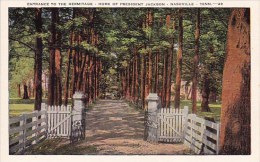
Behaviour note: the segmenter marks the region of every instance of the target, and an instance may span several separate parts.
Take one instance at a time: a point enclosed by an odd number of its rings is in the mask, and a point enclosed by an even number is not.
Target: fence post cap
[[[149,93],[149,94],[146,99],[148,101],[155,101],[159,100],[159,95],[158,97],[157,93]]]
[[[73,96],[73,99],[81,99],[85,98],[85,97],[84,93],[80,91],[76,91]]]

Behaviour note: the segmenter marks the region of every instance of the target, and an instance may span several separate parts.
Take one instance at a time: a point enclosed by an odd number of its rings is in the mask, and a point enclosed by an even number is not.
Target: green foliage
[[[172,38],[173,38],[176,32],[175,29],[171,28],[168,28],[164,25],[161,29],[161,33],[162,31],[161,35],[162,33],[165,37]]]
[[[80,49],[85,50],[90,53],[98,53],[98,49],[94,46],[90,44],[85,41],[83,42],[81,42],[79,46]]]
[[[146,55],[151,50],[152,54],[160,53],[160,59],[159,68],[162,69],[163,65],[162,61],[164,55],[171,46],[176,43],[178,39],[178,17],[176,8],[149,8],[153,16],[151,26],[145,28],[146,20],[147,8],[126,8],[122,9],[118,8],[79,8],[75,9],[67,8],[59,8],[60,18],[60,22],[56,26],[58,30],[62,35],[61,48],[63,61],[67,60],[66,51],[69,45],[70,34],[73,30],[75,34],[81,34],[83,41],[78,45],[71,45],[78,50],[85,51],[89,54],[96,54],[103,60],[103,69],[102,74],[107,73],[113,75],[113,81],[120,72],[126,68],[133,57],[134,50],[137,49],[138,56]],[[16,85],[33,78],[34,54],[35,40],[37,36],[43,38],[43,71],[48,70],[49,64],[49,46],[51,18],[50,9],[43,9],[43,33],[39,34],[35,32],[34,19],[34,8],[9,8],[9,30],[10,60],[9,64],[10,94],[13,96],[16,92]],[[200,71],[199,80],[201,86],[202,75],[209,73],[211,81],[211,89],[217,89],[220,95],[221,90],[222,74],[224,63],[225,47],[228,16],[230,12],[229,9],[223,9],[203,8],[201,11],[201,26],[199,64]],[[194,17],[196,9],[188,8],[184,10],[184,17],[183,24],[184,28],[183,53],[183,60],[182,79],[191,82],[195,39],[194,41],[195,23],[196,21]],[[98,35],[98,41],[97,45],[93,45],[90,40],[86,41],[89,37],[90,27],[93,27]],[[176,51],[174,50],[173,61],[173,81],[176,65]],[[166,15],[171,13],[170,25],[166,28]],[[94,22],[91,22],[91,13],[95,13]],[[72,16],[76,9],[78,16]],[[109,81],[111,78],[105,81]]]
[[[143,55],[148,53],[149,52],[147,48],[141,48],[138,52]]]
[[[169,42],[165,41],[160,41],[160,43],[161,47],[168,48],[170,48],[171,44]]]
[[[215,91],[216,90],[219,95],[221,94],[222,84],[222,75],[224,64],[225,51],[226,37],[227,27],[224,22],[228,22],[228,16],[229,14],[228,9],[219,9],[223,16],[221,17],[215,16],[215,9],[201,9],[201,25],[199,57],[199,88],[202,88],[202,79],[205,74],[209,74],[210,84],[210,89]],[[186,19],[184,16],[185,20],[183,21],[184,31],[184,51],[183,60],[184,64],[183,69],[183,78],[189,82],[191,81],[192,77],[192,68],[194,52],[195,42],[194,36],[195,30],[195,19]],[[185,15],[190,17],[192,15]]]

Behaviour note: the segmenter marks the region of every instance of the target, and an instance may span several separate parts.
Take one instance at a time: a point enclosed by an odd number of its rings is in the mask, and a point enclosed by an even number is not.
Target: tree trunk
[[[168,53],[165,53],[164,55],[163,74],[162,86],[162,90],[161,94],[162,98],[162,107],[165,107],[166,105],[166,101],[167,85],[167,75],[168,59]]]
[[[47,98],[48,93],[48,89],[47,76],[46,71],[44,74],[44,98]]]
[[[36,95],[35,96],[34,110],[38,110],[39,111],[41,110],[42,96],[42,59],[43,45],[41,36],[38,36],[36,39],[36,44],[35,61],[35,71],[34,82]],[[42,15],[42,9],[40,8],[36,8],[35,11],[35,20],[36,32],[40,35],[42,32],[42,18],[41,13]],[[27,88],[26,86],[26,90],[27,92]],[[24,98],[26,97],[28,96],[24,96]]]
[[[171,92],[171,82],[172,76],[173,60],[173,49],[174,43],[173,36],[170,36],[169,40],[170,46],[168,49],[168,62],[167,71],[166,92],[165,103],[165,107],[170,108]],[[171,15],[169,14],[167,15],[166,16],[166,26],[169,30],[171,27]]]
[[[147,84],[147,88],[146,97],[152,92],[152,51],[150,47],[149,46],[148,59],[148,75],[147,82],[148,80]]]
[[[189,86],[187,85],[185,85],[184,89],[185,87],[185,100],[188,100],[189,94]]]
[[[216,103],[217,98],[217,94],[216,90],[211,90],[209,99],[210,101],[210,103]]]
[[[179,29],[178,44],[179,46],[177,54],[177,60],[176,79],[175,92],[174,107],[176,108],[180,108],[180,95],[181,79],[182,63],[183,44],[183,9],[179,9]]]
[[[55,93],[54,91],[56,97],[54,103],[56,105],[61,105],[62,103],[62,80],[61,67],[62,63],[61,54],[60,48],[59,48],[55,50],[55,66],[56,82],[56,88]]]
[[[87,100],[88,105],[90,101],[90,65],[91,67],[90,62],[91,57],[92,56],[88,55],[87,63],[86,78],[86,83],[87,81],[86,86],[86,88]]]
[[[125,99],[126,97],[126,80],[125,71],[124,69],[121,73],[122,87],[122,95]]]
[[[173,44],[172,42],[170,49],[168,49],[169,60],[168,65],[167,76],[166,97],[166,107],[168,108],[170,107],[171,95],[171,84],[172,74],[173,62],[172,64],[173,60]]]
[[[152,50],[150,45],[151,41],[151,36],[153,35],[147,35],[148,42],[149,43],[145,44],[145,49],[148,50],[148,53],[145,54],[145,72],[146,76],[145,87],[145,100],[146,98],[152,90],[151,91],[152,85]],[[153,18],[153,17],[151,9],[147,9],[146,20],[145,28],[152,28]],[[144,109],[148,108],[147,107],[147,105],[145,101],[144,103]]]
[[[159,66],[158,62],[159,54],[159,50],[157,54],[156,52],[155,59],[154,74],[155,79],[154,80],[154,88],[153,88],[155,93],[159,94],[158,93],[158,87],[159,80],[158,76],[159,78],[158,72],[159,74],[159,67],[157,66]]]
[[[136,47],[134,47],[133,52],[134,57],[133,55],[132,68],[132,86],[131,95],[132,93],[131,99],[132,97],[131,102],[134,103],[136,97],[135,86],[136,88],[135,82],[136,84],[136,77],[135,79],[136,75],[136,65],[135,67],[137,57],[136,54],[137,54],[136,49]]]
[[[130,99],[130,88],[131,84],[130,79],[130,71],[131,67],[129,64],[127,67],[127,75],[126,73],[127,77],[127,85],[126,83],[127,89],[127,93],[126,91],[127,95],[126,95],[128,102]]]
[[[64,96],[64,105],[67,105],[68,104],[68,100],[69,94],[68,96],[69,88],[69,80],[70,72],[71,58],[71,53],[72,49],[70,49],[72,48],[68,49],[68,59],[66,73],[65,81]]]
[[[92,82],[93,84],[92,80],[92,76],[93,66],[93,57],[90,57],[89,60],[90,60],[89,65],[90,66],[89,69],[89,80],[88,78],[89,82],[88,86],[89,84],[88,88],[89,86],[88,95],[88,100],[89,102],[87,103],[92,104],[93,98],[92,96],[93,92],[92,94],[93,89],[92,85],[93,86]]]
[[[28,96],[31,97],[33,97],[30,95],[32,95],[31,91],[32,92],[31,80],[29,80],[28,83]]]
[[[145,76],[146,72],[146,63],[145,54],[142,54],[141,63],[142,61],[141,66],[142,64],[141,69],[141,98],[142,108],[145,109],[145,88],[146,82],[145,78],[146,80],[146,74]]]
[[[75,72],[76,74],[75,70],[76,72],[75,67],[75,55],[76,53],[74,49],[72,52],[72,58],[73,68],[70,85],[70,97],[72,97],[72,96],[75,92],[75,83],[74,85],[75,81],[75,74],[76,76]]]
[[[21,84],[17,84],[17,88],[18,92],[17,90],[17,95],[20,99],[21,97]]]
[[[89,64],[88,66],[89,60],[89,55],[86,55],[86,59],[85,64],[86,64],[84,69],[83,72],[83,86],[82,91],[86,94],[87,94],[88,88],[88,84],[87,86],[88,82],[88,72]]]
[[[23,88],[24,88],[24,92],[23,99],[29,99],[28,92],[28,88],[26,84],[27,83],[24,83]]]
[[[137,51],[137,50],[136,48],[135,58],[136,56],[135,63],[135,94],[136,92],[135,97],[135,103],[138,104],[139,98],[139,70],[140,72],[139,68],[140,70],[139,63],[140,63],[139,58]]]
[[[55,73],[56,71],[57,66],[55,64],[56,58],[57,60],[56,55],[60,55],[58,53],[58,51],[56,51],[57,41],[57,34],[56,25],[58,21],[58,10],[57,8],[53,8],[52,10],[51,8],[51,20],[52,18],[51,27],[51,34],[50,51],[50,56],[49,65],[50,63],[49,70],[49,77],[48,94],[48,104],[51,105],[56,105],[56,102],[55,102],[57,98],[57,94],[55,94],[57,89],[57,85],[56,83],[57,77]]]
[[[227,37],[227,43],[226,54],[227,52],[225,63],[223,77],[222,102],[221,115],[220,149],[220,154],[234,154],[249,155],[251,152],[251,128],[250,122],[251,118],[250,95],[250,39],[250,9],[240,9],[233,9],[229,21]]]
[[[75,82],[76,87],[75,90],[77,91],[81,91],[81,86],[83,75],[83,71],[85,64],[86,63],[84,63],[86,59],[85,58],[83,55],[84,55],[82,51],[79,49],[77,49],[76,54],[77,52],[76,65],[76,71],[77,75],[76,73],[77,78]],[[82,41],[82,38],[80,34],[81,33],[78,33],[77,38],[77,43],[79,46]]]
[[[96,83],[95,88],[96,90],[95,95],[96,95],[95,97],[97,100],[98,96],[98,91],[99,87],[98,86],[99,82],[98,84],[99,80],[99,60],[100,59],[96,58]]]
[[[94,73],[93,79],[94,87],[93,85],[94,89],[93,95],[94,99],[95,102],[96,98],[96,89],[97,91],[96,87],[97,83],[96,85],[97,74],[96,76],[97,72],[96,74],[97,70],[96,67],[97,63],[96,60],[96,56],[94,56],[94,69],[93,73]]]
[[[209,105],[209,98],[210,90],[209,85],[210,87],[210,81],[208,77],[208,74],[204,74],[203,79],[202,95],[201,111],[204,112],[210,112],[210,109],[208,103]]]
[[[197,112],[197,105],[196,107],[197,101],[197,93],[198,77],[199,69],[198,71],[199,55],[199,47],[200,31],[200,10],[198,7],[197,12],[196,26],[195,35],[195,51],[193,59],[193,67],[192,84],[192,113],[196,114]]]
[[[102,81],[102,62],[100,58],[99,71],[99,78],[98,91],[98,96],[100,97],[101,81]]]

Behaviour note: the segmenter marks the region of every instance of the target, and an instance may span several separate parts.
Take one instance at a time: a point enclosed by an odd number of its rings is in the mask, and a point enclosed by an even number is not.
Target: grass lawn
[[[201,112],[201,102],[197,102],[197,108],[198,110],[197,115],[203,118],[206,117],[214,118],[215,121],[220,121],[221,105],[220,103],[209,104],[209,105],[211,112]],[[183,106],[188,106],[189,108],[189,113],[191,113],[192,112],[191,107],[192,109],[192,104],[191,100],[181,100],[181,108],[185,107]],[[173,106],[173,103],[172,104]]]
[[[9,116],[14,116],[21,115],[23,113],[32,112],[34,109],[34,104],[9,104]]]
[[[29,99],[14,98],[10,98],[9,101],[9,115],[10,117],[15,116],[21,115],[23,113],[29,113],[33,111],[34,109],[34,100],[33,98]],[[47,103],[47,99],[45,98],[43,98],[42,101],[43,103]],[[72,104],[72,100],[70,99],[69,98],[68,104]]]
[[[11,116],[15,116],[23,114],[21,113],[32,112],[34,108],[34,99],[22,100],[24,99],[10,99],[9,102],[9,115]],[[206,117],[214,118],[215,121],[219,121],[220,120],[221,104],[219,103],[209,104],[210,110],[211,108],[211,112],[201,112],[201,102],[197,102],[197,105],[198,111],[197,115],[203,118]],[[189,108],[189,113],[191,113],[191,111],[192,105],[191,100],[181,100],[181,108],[185,107],[183,106],[188,106]],[[47,102],[47,100],[43,98],[43,102]],[[172,107],[174,104],[175,103],[172,103]],[[71,105],[71,100],[69,102]]]
[[[17,116],[22,114],[23,113],[29,113],[33,111],[34,109],[34,99],[28,99],[14,98],[10,98],[9,101],[9,116]],[[43,99],[43,102],[47,102],[47,99]]]

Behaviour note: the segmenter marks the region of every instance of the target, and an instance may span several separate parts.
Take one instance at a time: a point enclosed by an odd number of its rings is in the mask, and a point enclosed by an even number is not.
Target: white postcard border
[[[99,5],[99,3],[140,3],[140,1],[134,0],[109,0],[81,1],[83,0],[75,1],[68,1],[70,0],[62,1],[53,0],[41,1],[37,0],[33,1],[29,0],[14,0],[16,1],[1,0],[1,36],[0,75],[1,79],[0,80],[1,85],[0,94],[1,122],[0,123],[1,134],[0,143],[1,147],[0,154],[1,161],[6,162],[12,161],[13,162],[25,162],[34,161],[41,162],[62,160],[63,161],[113,161],[113,162],[125,160],[130,161],[181,161],[198,161],[202,162],[215,161],[234,161],[239,162],[244,161],[255,162],[260,161],[259,153],[260,155],[260,143],[259,139],[260,135],[260,80],[260,9],[260,2],[256,0],[242,1],[225,0],[221,1],[189,1],[185,0],[181,1],[168,1],[158,0],[142,1],[142,3],[192,3],[200,4],[192,6],[188,5],[164,6],[165,7],[172,7],[176,8],[181,7],[187,8],[188,7],[218,7],[223,8],[250,7],[251,9],[251,66],[251,122],[252,134],[251,138],[252,154],[244,156],[239,155],[235,156],[221,156],[223,155],[210,156],[202,155],[204,156],[176,155],[127,155],[123,156],[115,155],[79,155],[81,156],[73,155],[62,155],[58,156],[44,155],[9,155],[8,134],[8,7],[123,7],[116,5],[108,5],[110,6]],[[94,3],[92,6],[76,5],[57,6],[57,3],[65,3],[87,3],[85,2]],[[28,3],[56,3],[56,5],[50,6],[28,5]],[[224,3],[220,6],[208,6],[202,5],[199,3],[211,3]],[[150,7],[162,7],[157,5],[153,6],[147,6]],[[123,6],[126,7],[133,7],[131,6]],[[147,7],[146,5],[141,7]]]

